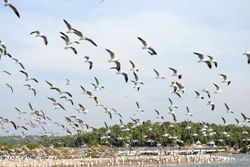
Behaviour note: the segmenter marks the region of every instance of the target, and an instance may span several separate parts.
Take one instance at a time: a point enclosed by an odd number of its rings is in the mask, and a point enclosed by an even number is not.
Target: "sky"
[[[109,108],[114,108],[123,115],[124,123],[131,121],[130,117],[154,121],[173,121],[168,109],[169,105],[168,97],[178,106],[176,113],[177,120],[181,121],[189,119],[195,122],[205,122],[222,124],[222,116],[230,123],[235,123],[234,117],[242,121],[241,112],[250,116],[248,98],[250,91],[250,82],[249,67],[246,56],[241,54],[250,49],[249,41],[250,27],[248,7],[250,2],[246,0],[235,1],[231,0],[209,1],[189,0],[185,1],[177,0],[128,0],[124,1],[108,0],[101,2],[97,0],[74,0],[68,1],[64,0],[58,1],[45,0],[41,1],[35,0],[22,1],[12,0],[22,17],[18,19],[10,8],[4,7],[4,1],[0,5],[0,15],[1,21],[0,40],[6,44],[9,53],[24,64],[29,75],[38,79],[40,83],[26,82],[23,74],[19,73],[20,67],[7,57],[2,57],[0,64],[0,70],[6,70],[12,73],[11,77],[0,72],[1,112],[1,116],[15,121],[24,126],[26,121],[19,118],[34,120],[34,115],[30,114],[28,103],[30,102],[34,108],[43,110],[53,121],[46,126],[46,130],[66,134],[62,130],[53,124],[53,122],[65,123],[65,116],[77,115],[92,127],[104,127],[104,120],[109,125],[118,124],[120,118],[116,116],[111,120],[101,107],[96,107],[94,101],[83,94],[80,88],[81,84],[88,90],[93,90],[92,84],[95,76],[106,89],[92,92],[98,97],[100,102]],[[65,42],[60,38],[60,31],[64,32],[68,31],[62,19],[67,20],[71,25],[96,42],[98,46],[97,48],[85,41],[75,46],[79,54],[75,55],[71,50],[64,49]],[[60,95],[54,91],[50,90],[45,80],[49,81],[62,89],[72,93],[75,106],[61,100],[67,111],[53,109],[52,102],[46,98],[51,97],[59,99]],[[129,81],[125,83],[123,77],[116,74],[115,70],[109,69],[115,65],[109,62],[110,56],[104,49],[111,49],[119,59],[123,70],[128,73]],[[218,62],[218,68],[209,69],[204,63],[197,63],[198,57],[192,52],[198,52],[213,56]],[[140,68],[138,75],[140,80],[144,82],[139,91],[133,88],[133,74],[130,70],[130,59]],[[208,99],[196,99],[194,91],[200,91],[205,88],[211,92],[211,99],[215,104],[215,110],[211,112],[211,107],[207,105]],[[185,92],[181,99],[172,93],[172,88],[168,87],[173,80],[185,84]],[[156,56],[150,56],[143,48],[137,36],[141,37],[158,52]],[[48,37],[48,46],[45,46],[42,40],[29,34],[36,30],[43,32]],[[10,125],[6,124],[6,128],[0,131],[0,135],[6,135],[7,130],[20,135],[21,129],[16,130]],[[81,113],[77,113],[75,109],[79,102],[90,111],[85,115]],[[168,67],[176,68],[184,77],[179,80],[173,76]],[[84,56],[90,56],[94,63],[92,71],[88,69],[88,64],[84,63]],[[228,75],[232,82],[229,86],[223,83],[220,73]],[[30,83],[37,91],[36,97],[22,85]],[[154,68],[162,75],[166,77],[165,81],[155,78]],[[30,129],[26,134],[40,134],[42,128]],[[215,88],[213,83],[219,84],[223,92],[214,95]],[[15,106],[29,113],[22,115],[18,115],[14,108]],[[136,100],[145,111],[139,114],[136,110]],[[235,113],[233,114],[226,113],[225,101]],[[190,118],[185,115],[187,105],[194,116]],[[154,109],[158,109],[165,120],[158,119]],[[14,94],[6,87],[6,83],[12,84],[14,90]],[[79,39],[73,34],[68,34],[73,41]],[[66,77],[71,81],[72,85],[66,85]]]

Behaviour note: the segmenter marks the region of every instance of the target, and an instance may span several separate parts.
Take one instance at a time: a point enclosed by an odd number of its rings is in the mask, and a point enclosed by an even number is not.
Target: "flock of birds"
[[[7,134],[15,135],[16,131],[20,130],[24,137],[26,136],[31,128],[40,128],[42,131],[41,135],[52,136],[58,134],[58,133],[54,131],[52,132],[47,130],[46,126],[50,125],[57,126],[68,134],[72,135],[87,129],[95,129],[78,116],[74,115],[64,117],[67,124],[55,121],[50,118],[49,114],[40,109],[35,107],[30,102],[26,105],[30,110],[23,111],[18,107],[14,107],[18,114],[18,119],[22,120],[22,124],[18,124],[13,118],[6,118],[0,115],[0,127],[5,130],[6,135]],[[76,112],[87,115],[89,110],[82,103],[76,103],[73,99],[73,92],[66,91],[47,80],[45,80],[48,90],[51,91],[56,92],[57,97],[49,97],[43,98],[50,101],[55,110],[67,110],[71,113],[74,113],[65,107],[65,103],[69,103]],[[123,114],[113,107],[108,107],[100,102],[100,98],[94,94],[96,91],[100,91],[106,88],[98,79],[97,77],[94,77],[94,82],[91,83],[93,90],[87,90],[83,85],[79,85],[79,88],[82,92],[83,96],[89,97],[95,103],[96,107],[100,107],[108,116],[110,120],[115,117],[119,119],[121,127],[125,130],[130,130],[123,122]],[[70,49],[74,54],[78,54],[76,46],[82,41],[87,41],[94,47],[98,47],[97,43],[92,39],[86,36],[78,29],[77,29],[66,20],[64,19],[63,21],[67,30],[63,32],[59,30],[60,37],[65,43],[64,49]],[[22,85],[36,97],[38,91],[34,85],[41,84],[43,82],[30,75],[25,66],[25,64],[10,54],[8,47],[3,41],[0,41],[0,60],[3,61],[2,57],[9,59],[16,63],[20,69],[17,69],[24,78],[26,84]],[[182,99],[182,95],[186,92],[185,86],[181,81],[183,75],[175,68],[169,66],[169,69],[172,73],[173,80],[170,85],[171,95],[175,95]],[[118,75],[124,78],[125,83],[129,83],[129,75],[122,67],[122,63],[112,50],[106,48],[105,51],[110,58],[108,61],[111,65],[110,69],[115,70]],[[215,103],[212,100],[212,94],[217,94],[222,92],[222,91],[218,83],[213,83],[215,89],[213,92],[207,89],[200,91],[194,90],[195,99],[207,100],[207,105],[211,107],[212,112],[216,107]],[[133,76],[132,82],[134,90],[140,92],[140,88],[144,86],[144,82],[140,80],[139,71],[140,71],[135,62],[129,60],[131,67],[129,70]],[[198,63],[205,63],[209,69],[218,68],[218,62],[212,56],[197,52],[193,52],[194,55],[198,57]],[[142,45],[142,49],[150,56],[157,56],[157,51],[152,46],[148,45],[148,42],[141,37],[137,36],[138,43]],[[49,45],[49,38],[43,33],[38,30],[30,32],[30,35],[42,40],[45,46]],[[175,112],[178,107],[169,97],[169,114],[172,116],[174,123],[178,123]],[[20,15],[16,7],[8,0],[4,0],[4,6],[9,7],[20,19]],[[236,124],[239,125],[243,122],[250,123],[250,118],[243,113],[241,113],[242,117],[242,122],[239,118],[235,118]],[[220,73],[219,76],[223,77],[221,83],[230,86],[231,81],[228,75]],[[84,62],[88,64],[88,69],[92,70],[94,63],[90,56],[84,56]],[[135,114],[130,117],[135,129],[139,125],[144,121],[133,117]],[[166,79],[166,76],[161,75],[157,69],[153,69],[156,80],[162,80]],[[138,101],[135,101],[136,112],[141,113],[145,111]],[[157,119],[163,120],[165,119],[161,112],[156,109],[154,109]],[[6,83],[5,85],[13,94],[15,91],[15,86],[10,83]],[[234,112],[227,103],[224,103],[227,114],[228,113],[234,114]],[[190,110],[188,106],[186,106],[186,113],[187,118],[192,118],[193,114]],[[0,75],[6,74],[8,76],[12,76],[11,72],[2,69]],[[247,56],[247,61],[250,65],[250,51],[249,51],[242,54]],[[103,121],[108,135],[109,129],[107,121]],[[69,86],[74,84],[67,78],[65,85]],[[80,38],[75,41],[71,40],[71,35]],[[222,116],[223,124],[227,124],[226,118]],[[29,115],[25,119],[23,115]],[[191,129],[191,127],[187,127],[187,129]],[[11,131],[11,126],[13,127]]]

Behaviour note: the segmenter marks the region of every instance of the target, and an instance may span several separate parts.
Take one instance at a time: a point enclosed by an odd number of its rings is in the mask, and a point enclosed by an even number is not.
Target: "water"
[[[229,156],[235,158],[235,160],[231,162],[225,163],[206,164],[186,164],[178,165],[174,165],[160,166],[163,167],[170,167],[168,166],[174,167],[178,166],[179,167],[250,167],[250,154],[235,154],[233,155],[226,155],[224,156]],[[160,167],[158,166],[150,166],[153,167]]]

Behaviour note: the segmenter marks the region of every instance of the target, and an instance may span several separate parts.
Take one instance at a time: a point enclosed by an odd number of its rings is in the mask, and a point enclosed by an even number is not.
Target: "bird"
[[[18,71],[24,74],[26,78],[25,81],[29,81],[32,80],[37,83],[38,83],[38,80],[34,78],[29,77],[28,73],[27,72],[23,70],[20,70]]]
[[[30,84],[26,84],[23,86],[28,87],[28,90],[32,90],[35,97],[36,95],[36,91],[34,87],[33,88]]]
[[[228,79],[227,75],[223,74],[218,74],[223,77],[223,79],[222,83],[227,83],[225,84],[230,85],[231,82],[232,81]]]
[[[227,104],[228,103],[224,103],[225,106],[227,110],[226,112],[229,113],[234,113],[229,107]]]
[[[193,116],[193,115],[190,111],[188,106],[186,106],[186,115],[189,116]]]
[[[193,52],[193,54],[197,55],[199,59],[200,60],[196,62],[205,62],[207,59],[206,60],[204,54],[196,52]]]
[[[11,73],[5,70],[1,70],[0,72],[2,72],[11,76]]]
[[[139,91],[141,85],[145,84],[144,83],[138,79],[138,75],[134,72],[133,72],[135,80],[130,81],[134,83],[134,88],[138,89],[136,90]]]
[[[169,98],[168,99],[170,103],[170,108],[172,108],[175,109],[173,108],[177,109],[179,107],[175,105],[174,105],[172,100]]]
[[[13,87],[8,83],[4,84],[10,89],[12,93],[14,92]]]
[[[208,90],[204,88],[203,90],[202,88],[202,92],[206,93],[209,99],[210,99],[211,95],[210,97],[210,93],[209,90]]]
[[[30,35],[35,34],[36,37],[39,37],[43,39],[45,45],[49,44],[48,43],[47,37],[42,33],[39,31],[32,31],[30,34]]]
[[[130,70],[133,72],[138,72],[139,70],[140,69],[136,67],[134,63],[130,60],[129,61],[132,67]]]
[[[22,69],[25,70],[25,68],[21,61],[20,61],[17,59],[12,57],[11,56],[12,60],[14,60],[16,64],[19,64]]]
[[[245,114],[241,113],[241,114],[243,118],[243,122],[245,122],[250,123],[250,118],[245,116]]]
[[[97,47],[97,44],[91,39],[83,35],[82,32],[73,28],[74,31],[72,32],[75,34],[79,37],[81,38],[78,40],[85,40],[89,42],[96,47]]]
[[[75,43],[75,44],[79,44],[79,42],[77,41],[73,41],[73,42],[71,41],[70,40],[68,36],[69,35],[64,34],[66,33],[61,32],[59,33],[63,36],[59,36],[65,41],[66,45],[65,44],[64,49],[70,49],[75,53],[73,54],[77,54],[77,51],[75,47],[73,47],[74,42]]]
[[[153,110],[155,111],[157,115],[157,118],[165,119],[164,118],[161,114],[160,116],[160,112],[156,109]]]
[[[108,62],[118,62],[119,60],[120,59],[116,58],[114,52],[109,49],[105,49],[109,54],[111,58],[111,59],[108,60]]]
[[[66,25],[68,29],[69,30],[65,33],[74,33],[75,29],[68,23],[68,20],[67,22],[64,18],[63,20]]]
[[[4,0],[5,4],[3,5],[6,7],[10,7],[14,12],[19,19],[20,17],[20,15],[16,7],[12,4],[10,0]]]
[[[211,101],[209,100],[207,104],[208,105],[212,106],[211,107],[212,112],[215,108],[215,104]]]
[[[76,110],[80,113],[84,113],[86,115],[88,111],[83,105],[79,103],[79,105],[78,103],[79,109],[76,108]]]
[[[144,111],[140,106],[138,102],[136,100],[137,111],[140,112],[144,112]]]
[[[117,74],[119,74],[123,75],[126,83],[128,82],[128,74],[122,71],[121,70],[121,66],[120,62],[116,61],[114,62],[116,65],[116,67],[112,67],[109,69],[113,69],[117,70]]]
[[[95,77],[95,80],[96,84],[92,83],[90,83],[94,86],[94,90],[101,90],[105,88],[105,87],[100,84],[98,79]]]
[[[157,55],[157,53],[152,47],[148,46],[145,40],[138,36],[137,39],[140,40],[140,41],[143,45],[142,49],[147,49],[149,54],[152,55]]]
[[[85,61],[84,62],[89,64],[89,70],[91,70],[93,66],[93,62],[90,58],[89,56],[85,56],[84,59],[85,57]]]
[[[223,122],[225,126],[227,125],[226,121],[224,117],[222,117]]]
[[[165,77],[164,76],[160,76],[159,72],[155,69],[153,69],[156,75],[156,79],[165,79]]]
[[[216,60],[211,56],[208,55],[209,59],[209,60],[211,63],[212,64],[213,63],[217,69],[218,64]]]
[[[53,98],[51,97],[46,97],[53,102],[54,109],[59,109],[60,108],[64,110],[66,109],[58,102]]]
[[[213,84],[216,88],[215,92],[213,93],[221,93],[222,91],[218,85],[214,83]]]
[[[173,76],[177,76],[179,80],[180,79],[182,78],[182,74],[181,74],[176,71],[178,70],[171,67],[168,68],[173,71],[172,77]]]
[[[196,98],[199,98],[204,99],[204,98],[198,91],[194,91],[196,94]]]
[[[245,52],[242,54],[247,56],[247,61],[249,65],[250,63],[250,51],[246,51],[248,52]]]

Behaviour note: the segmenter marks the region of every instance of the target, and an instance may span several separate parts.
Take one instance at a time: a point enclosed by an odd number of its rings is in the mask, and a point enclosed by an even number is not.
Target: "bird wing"
[[[147,44],[145,40],[140,37],[137,37],[146,48]]]
[[[48,43],[47,37],[43,35],[40,37],[43,38],[45,45],[49,44]]]
[[[204,59],[204,55],[200,53],[196,52],[194,52],[192,53],[196,55],[200,58],[198,59],[202,59],[200,60]]]
[[[125,82],[128,82],[128,77],[127,73],[124,73],[123,71],[122,75],[124,76]]]
[[[129,59],[130,64],[131,62],[132,68],[135,68],[135,64],[130,60]]]
[[[159,76],[159,72],[157,70],[153,69],[157,76]]]
[[[112,60],[115,56],[114,52],[110,51],[112,50],[106,49],[105,49],[110,55]]]
[[[23,73],[26,77],[27,79],[28,77],[28,73],[22,70],[19,70],[19,72]]]
[[[229,106],[225,103],[224,104],[227,110],[229,110]]]
[[[217,84],[213,83],[217,90],[219,90],[219,86]]]
[[[73,29],[72,28],[70,24],[64,19],[63,20],[69,30]]]
[[[99,82],[97,78],[95,77],[96,84],[99,85]]]
[[[171,67],[168,68],[173,71],[174,74],[177,74],[177,70]]]
[[[39,34],[41,32],[37,31],[32,31],[30,34],[30,35],[35,34]]]
[[[13,4],[10,4],[9,6],[14,12],[18,17],[19,19],[20,17],[20,15],[17,9],[16,8]]]
[[[86,37],[85,40],[89,42],[95,46],[96,48],[97,46],[97,44],[91,39]]]

